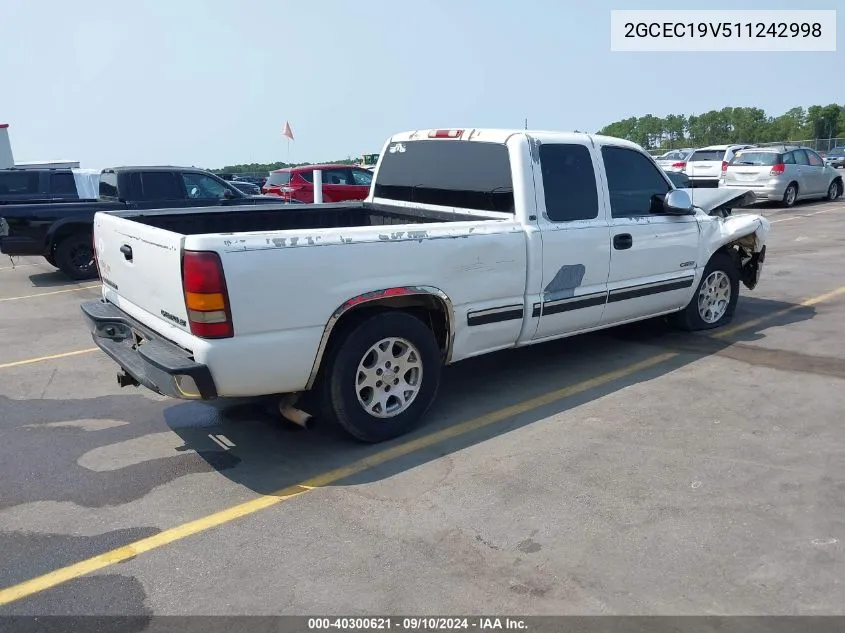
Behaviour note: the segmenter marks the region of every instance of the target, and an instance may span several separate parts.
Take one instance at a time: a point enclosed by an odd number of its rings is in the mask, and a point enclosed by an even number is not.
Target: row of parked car
[[[843,178],[839,169],[845,167],[845,147],[838,147],[822,155],[809,147],[788,144],[764,145],[739,144],[735,145],[715,145],[697,149],[689,148],[669,151],[655,158],[658,165],[668,173],[677,186],[696,187],[719,187],[752,190],[758,200],[780,202],[790,208],[799,200],[821,198],[835,200],[843,194]]]
[[[836,148],[823,155],[808,147],[787,144],[761,146],[749,144],[734,144],[672,150],[655,159],[678,188],[709,187],[731,187],[752,190],[759,201],[776,201],[790,207],[800,200],[816,198],[836,199],[843,194],[843,179],[838,169],[845,167],[845,147]],[[289,202],[310,203],[314,202],[314,170],[322,170],[323,202],[340,202],[366,199],[373,177],[372,170],[363,167],[338,164],[323,164],[274,170],[259,187],[250,183],[251,190],[245,193],[277,196]],[[242,190],[243,181],[239,180],[230,183]]]

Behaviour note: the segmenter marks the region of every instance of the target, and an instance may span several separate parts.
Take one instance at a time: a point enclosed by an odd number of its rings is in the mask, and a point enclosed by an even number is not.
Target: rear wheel
[[[375,443],[395,438],[413,429],[434,400],[439,384],[441,369],[440,350],[434,334],[422,321],[404,312],[384,312],[367,319],[350,331],[336,353],[326,375],[325,393],[328,399],[325,409],[347,432],[360,441]]]
[[[692,331],[717,328],[727,324],[732,319],[738,299],[739,287],[739,272],[733,260],[727,254],[719,252],[713,256],[703,272],[701,281],[693,297],[685,309],[673,316],[673,322],[681,328]]]
[[[827,192],[827,200],[832,201],[837,199],[842,193],[842,182],[836,178],[830,185]]]
[[[90,233],[77,233],[64,238],[56,247],[54,255],[55,265],[68,277],[75,280],[85,280],[95,278],[97,274],[97,269],[94,260],[94,254],[92,237]]]
[[[784,206],[789,207],[793,207],[797,199],[798,193],[798,189],[796,183],[790,183],[786,189],[784,193],[782,201]]]

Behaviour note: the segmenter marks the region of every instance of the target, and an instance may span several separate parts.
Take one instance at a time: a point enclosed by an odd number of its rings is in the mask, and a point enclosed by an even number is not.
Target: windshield
[[[837,147],[827,152],[827,156],[841,156],[845,155],[845,148],[841,147]]]
[[[749,152],[741,152],[734,157],[730,164],[733,165],[760,166],[770,166],[778,164],[782,162],[781,155],[776,152],[768,152],[753,151]]]
[[[418,140],[391,143],[382,159],[374,189],[374,197],[487,211],[514,212],[513,187],[508,150],[504,144],[474,141],[446,140]]]

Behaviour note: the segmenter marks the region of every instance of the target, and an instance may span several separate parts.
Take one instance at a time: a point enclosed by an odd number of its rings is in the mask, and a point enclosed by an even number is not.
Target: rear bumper
[[[782,200],[788,183],[785,181],[768,181],[770,182],[759,184],[745,184],[743,183],[729,184],[721,182],[719,186],[726,189],[751,190],[757,199],[762,201],[769,200]]]
[[[123,386],[130,384],[139,384],[159,394],[175,398],[193,400],[209,400],[217,398],[217,389],[210,371],[206,365],[196,363],[186,351],[156,334],[112,304],[99,300],[83,302],[81,309],[97,346],[116,362],[126,374],[118,376],[118,382]]]
[[[720,176],[710,177],[700,177],[702,176],[694,177],[690,176],[687,174],[693,187],[718,187],[720,182]]]

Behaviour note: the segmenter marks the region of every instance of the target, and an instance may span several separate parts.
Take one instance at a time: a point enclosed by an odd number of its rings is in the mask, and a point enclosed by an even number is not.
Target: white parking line
[[[16,265],[0,267],[0,271],[5,270],[15,270],[19,268],[37,266],[42,265],[39,263],[27,263],[25,264],[16,264]]]
[[[234,443],[222,434],[215,435],[213,434],[209,434],[208,437],[222,448],[227,451],[231,449],[229,448],[236,447]]]
[[[845,207],[838,207],[832,208],[828,208],[817,211],[810,213],[796,215],[785,218],[770,220],[770,223],[773,223],[789,221],[813,216],[823,213],[827,213],[831,211],[841,211],[845,210]]]
[[[0,298],[0,302],[4,302],[20,300],[40,297],[80,291],[101,288],[99,284],[95,285],[79,286],[67,289],[46,292],[14,297]]]

